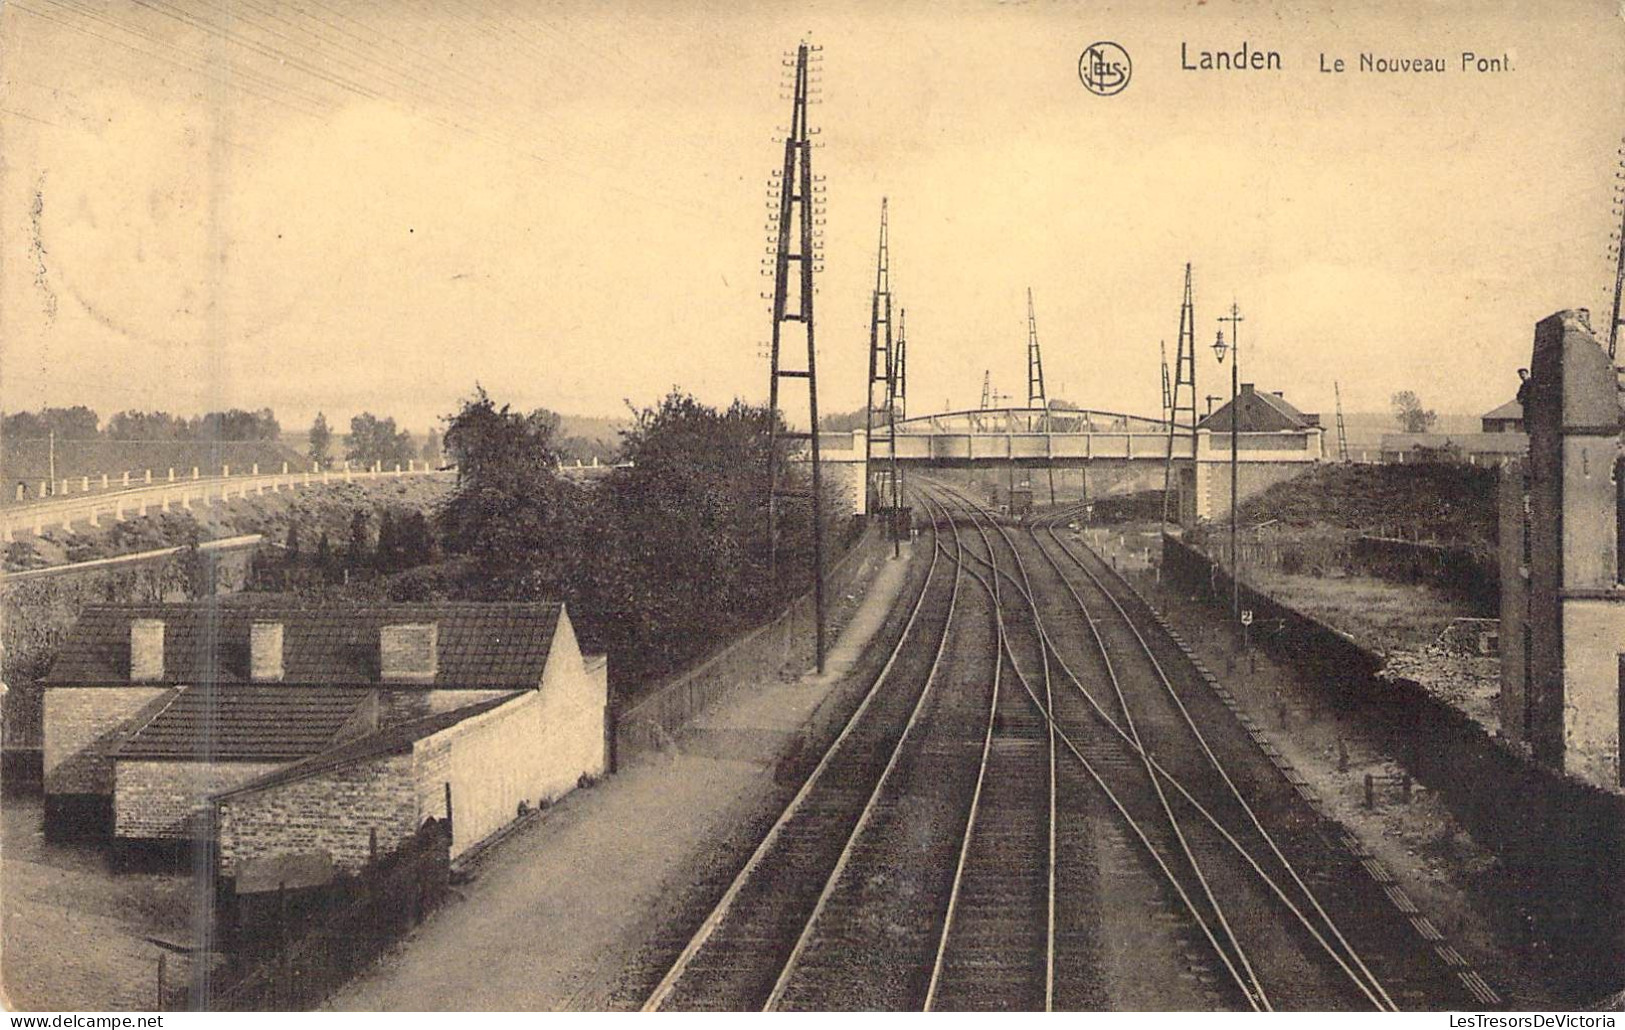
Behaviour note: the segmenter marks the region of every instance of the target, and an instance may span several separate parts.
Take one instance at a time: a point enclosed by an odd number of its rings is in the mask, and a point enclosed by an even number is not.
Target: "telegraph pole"
[[[1232,351],[1231,452],[1230,531],[1230,571],[1232,579],[1232,615],[1238,628],[1241,620],[1238,551],[1239,455],[1239,323],[1245,319],[1239,314],[1239,306],[1233,301],[1230,315],[1219,318],[1219,322],[1230,322],[1232,334],[1230,347]],[[1214,350],[1219,362],[1223,363],[1226,349],[1223,330],[1220,329],[1214,345]]]
[[[894,557],[900,556],[900,541],[903,530],[899,520],[902,508],[901,497],[903,486],[902,472],[898,462],[896,424],[905,418],[907,381],[906,362],[907,349],[906,330],[906,309],[899,309],[896,348],[894,357],[890,404],[890,461],[894,504],[893,523]]]
[[[805,440],[810,443],[815,639],[816,668],[823,673],[825,653],[825,613],[821,468],[814,326],[814,271],[820,269],[822,231],[814,228],[822,222],[824,188],[811,171],[812,130],[807,123],[811,89],[810,65],[821,59],[815,56],[821,47],[799,44],[793,65],[792,118],[786,137],[782,169],[776,172],[768,195],[777,202],[777,212],[769,218],[770,240],[774,246],[769,422],[769,488],[768,503],[770,574],[777,581],[778,503],[781,498],[809,496],[808,492],[785,488],[780,481],[780,440]],[[781,379],[798,379],[806,382],[809,431],[804,433],[780,430],[779,392]],[[781,366],[783,336],[788,326],[799,326],[805,337],[806,356],[803,368]],[[791,306],[792,292],[797,302]]]
[[[1039,422],[1046,437],[1046,455],[1045,460],[1048,477],[1050,503],[1052,507],[1056,504],[1053,462],[1049,453],[1049,435],[1051,430],[1041,355],[1035,319],[1032,291],[1030,286],[1027,291],[1028,325],[1028,348],[1029,384],[1028,409],[1038,408],[1044,410]],[[1029,413],[1029,432],[1032,428],[1031,417]]]
[[[876,280],[872,296],[865,455],[866,487],[874,501],[870,511],[887,507],[884,503],[888,478],[891,494],[890,507],[897,508],[896,493],[895,438],[892,413],[893,379],[893,353],[892,298],[889,275],[888,201],[883,197],[881,207]],[[877,473],[871,469],[875,429],[883,423],[892,445],[892,454],[887,470]]]
[[[906,420],[907,356],[906,321],[906,309],[899,309],[899,321],[895,360],[896,373],[895,378],[896,386],[893,404],[893,412],[898,421]]]
[[[1334,394],[1336,402],[1336,426],[1338,441],[1340,463],[1346,464],[1350,462],[1350,458],[1346,434],[1346,430],[1340,394],[1340,384],[1334,380]]]
[[[1613,237],[1612,248],[1615,252],[1616,268],[1612,317],[1610,329],[1608,352],[1611,360],[1616,357],[1619,334],[1622,323],[1621,295],[1625,293],[1625,194],[1625,157],[1621,157],[1621,170],[1616,170],[1616,175],[1614,203],[1618,206],[1621,219],[1620,231]],[[1620,153],[1625,156],[1625,147],[1621,147]]]
[[[1029,383],[1028,402],[1028,409],[1043,409],[1047,418],[1047,403],[1040,347],[1036,327],[1032,291],[1029,286],[1027,294],[1028,348],[1028,379]]]
[[[1168,524],[1170,506],[1174,493],[1174,441],[1181,428],[1179,415],[1186,414],[1186,431],[1192,443],[1192,463],[1194,469],[1197,416],[1194,347],[1194,313],[1191,263],[1185,265],[1184,286],[1178,338],[1171,390],[1168,397],[1168,418],[1169,432],[1163,508],[1163,523]],[[1188,396],[1188,403],[1181,405],[1181,398]],[[1169,376],[1165,370],[1164,383],[1168,383]]]

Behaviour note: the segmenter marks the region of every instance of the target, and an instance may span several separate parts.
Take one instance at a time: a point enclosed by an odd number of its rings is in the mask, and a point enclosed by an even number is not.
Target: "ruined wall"
[[[1613,363],[1590,329],[1586,311],[1558,311],[1536,325],[1525,417],[1530,439],[1529,628],[1526,706],[1529,738],[1538,759],[1601,786],[1619,786],[1620,655],[1625,653],[1625,592],[1618,583],[1618,488],[1614,477],[1621,451],[1621,411],[1618,379]]]
[[[1500,581],[1500,647],[1501,695],[1499,701],[1499,714],[1502,731],[1510,740],[1524,742],[1529,738],[1526,718],[1529,632],[1529,567],[1525,561],[1528,521],[1527,464],[1520,458],[1501,468],[1498,488]]]
[[[1625,605],[1618,600],[1569,598],[1563,604],[1563,633],[1565,644],[1564,691],[1564,747],[1566,772],[1600,786],[1622,786],[1619,724],[1621,701],[1619,690],[1621,653],[1625,653]]]

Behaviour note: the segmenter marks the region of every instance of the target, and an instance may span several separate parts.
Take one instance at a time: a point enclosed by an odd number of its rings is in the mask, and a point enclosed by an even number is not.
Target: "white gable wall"
[[[561,612],[540,688],[414,743],[414,770],[418,799],[418,822],[445,816],[445,784],[451,784],[454,834],[451,853],[453,859],[515,818],[521,800],[533,807],[568,793],[583,775],[598,776],[605,771],[607,760],[605,725],[607,694],[605,676],[588,673],[567,615]]]

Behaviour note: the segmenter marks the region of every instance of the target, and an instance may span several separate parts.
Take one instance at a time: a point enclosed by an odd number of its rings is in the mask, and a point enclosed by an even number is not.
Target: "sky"
[[[1380,410],[1403,388],[1442,412],[1483,412],[1514,393],[1536,321],[1559,308],[1588,307],[1604,333],[1612,310],[1613,189],[1625,109],[1625,24],[1617,4],[1594,2],[1481,4],[921,3],[522,2],[518,0],[6,0],[0,25],[0,408],[86,403],[102,412],[273,407],[288,429],[368,409],[422,431],[481,383],[499,401],[581,415],[622,415],[676,387],[714,403],[767,398],[766,182],[782,158],[782,61],[803,37],[823,47],[814,170],[828,182],[827,236],[817,304],[821,406],[828,413],[862,406],[879,202],[889,198],[893,290],[909,326],[910,413],[976,406],[986,369],[1001,392],[1025,394],[1026,290],[1032,288],[1050,395],[1090,407],[1155,415],[1160,406],[1159,341],[1175,347],[1184,264],[1194,265],[1199,396],[1229,391],[1209,347],[1229,304],[1240,306],[1243,379],[1329,414],[1338,382],[1346,411]],[[1134,60],[1129,86],[1109,98],[1083,88],[1078,57],[1095,40],[1118,42]],[[1280,71],[1187,72],[1180,54],[1237,47],[1281,53]],[[1444,74],[1359,72],[1361,56],[1443,58]],[[1461,72],[1461,51],[1505,57],[1510,72]],[[1351,70],[1320,73],[1322,54]]]

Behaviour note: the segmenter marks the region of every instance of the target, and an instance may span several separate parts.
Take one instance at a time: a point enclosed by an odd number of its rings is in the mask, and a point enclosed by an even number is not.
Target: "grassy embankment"
[[[1387,659],[1390,674],[1411,678],[1491,729],[1498,728],[1499,659],[1439,643],[1440,634],[1459,618],[1496,617],[1499,596],[1463,596],[1424,579],[1396,580],[1356,552],[1356,540],[1363,536],[1398,538],[1438,545],[1457,552],[1457,559],[1493,571],[1497,558],[1497,471],[1492,469],[1442,465],[1325,465],[1304,476],[1278,485],[1243,503],[1239,521],[1243,528],[1242,573],[1244,579],[1286,604],[1344,632]],[[1193,536],[1214,554],[1225,552],[1227,527],[1219,526]]]

